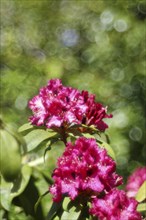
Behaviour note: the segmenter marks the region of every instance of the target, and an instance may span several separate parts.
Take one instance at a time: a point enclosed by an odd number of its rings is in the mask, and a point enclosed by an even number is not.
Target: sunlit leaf
[[[92,135],[88,133],[83,133],[83,136],[87,138],[94,138],[94,139],[96,138]]]
[[[137,206],[137,211],[142,212],[146,212],[146,203],[142,203]]]
[[[135,197],[138,202],[141,202],[146,199],[146,181],[144,181],[144,182],[139,189],[136,195],[136,197]]]
[[[79,198],[76,199],[72,201],[69,197],[65,197],[62,205],[63,207],[64,212],[63,213],[61,217],[62,220],[65,219],[78,219],[79,216],[81,212],[80,206],[81,207],[79,202]]]
[[[116,160],[115,154],[111,146],[107,143],[102,140],[98,140],[97,138],[98,145],[101,147],[106,149],[108,154],[115,160]]]
[[[55,216],[57,217],[53,218],[53,220],[60,220],[59,216]],[[48,218],[48,220],[49,220],[49,219]]]
[[[14,198],[20,195],[25,189],[29,181],[31,174],[32,170],[31,167],[25,165],[25,166],[22,167],[22,175],[17,179],[16,179],[14,183],[9,183],[5,182],[3,178],[2,177],[1,184],[1,204],[3,208],[9,211],[11,203],[13,199]]]
[[[45,140],[46,140],[56,135],[56,132],[51,132],[41,129],[37,129],[35,130],[34,130],[29,133],[25,136],[24,135],[25,142],[26,140],[27,148],[28,152],[34,150],[39,144]]]
[[[100,134],[101,132],[101,131],[97,129],[94,125],[89,126],[82,124],[82,127],[87,129],[85,130],[89,132],[92,133],[90,132]]]
[[[26,153],[27,150],[25,141],[22,135],[19,133],[18,132],[13,126],[9,124],[5,124],[5,130],[11,134],[17,141],[19,144],[20,145],[22,146],[22,151],[23,149],[22,153]]]
[[[11,182],[17,178],[20,173],[21,167],[21,158],[19,145],[17,141],[14,136],[13,136],[6,130],[2,129],[0,130],[1,148],[0,165],[0,169],[3,176],[6,181]]]
[[[47,183],[51,185],[52,183],[53,185],[53,181],[50,175],[48,174],[50,173],[44,170],[42,170],[41,173],[42,174],[44,179],[45,179]]]
[[[52,220],[60,209],[62,205],[62,204],[60,201],[59,203],[53,202],[53,203],[48,214],[46,219],[48,220]]]
[[[59,216],[55,216],[57,217],[53,218],[53,220],[60,220],[60,217]],[[48,218],[48,220],[49,220],[49,219]]]
[[[65,197],[63,201],[63,204],[62,205],[64,210],[66,211],[70,210],[69,209],[68,205],[70,201],[71,201],[69,197]]]
[[[63,220],[68,219],[66,220],[71,219],[78,219],[79,215],[80,215],[80,211],[76,211],[76,207],[71,207],[73,208],[68,211],[70,212],[64,211],[61,217],[61,220]]]
[[[60,135],[58,134],[54,135],[47,143],[46,146],[47,146],[44,152],[44,162],[45,160],[45,156],[48,150],[49,152],[51,150],[51,146],[55,143],[60,139]]]
[[[45,196],[49,193],[48,189],[46,192],[39,197],[36,203],[34,209],[35,207],[35,213],[37,209],[39,204],[44,197]]]
[[[20,128],[19,126],[18,132],[22,132],[26,130],[32,129],[33,127],[34,126],[30,123],[25,123],[27,124],[23,124]]]

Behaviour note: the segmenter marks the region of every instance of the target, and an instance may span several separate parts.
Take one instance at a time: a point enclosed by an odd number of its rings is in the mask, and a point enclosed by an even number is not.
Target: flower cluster
[[[91,202],[91,207],[89,210],[90,214],[96,217],[101,220],[141,220],[141,216],[136,210],[138,203],[134,198],[128,198],[125,192],[121,190],[115,188],[121,184],[122,184],[122,177],[116,173],[116,165],[114,161],[108,156],[106,150],[101,148],[97,145],[96,140],[91,138],[80,137],[76,141],[74,145],[71,143],[67,143],[65,150],[63,154],[58,160],[58,167],[54,170],[53,175],[54,184],[50,188],[50,192],[53,196],[53,200],[56,202],[60,202],[64,196],[69,196],[71,200],[73,200],[78,197],[82,198],[83,202]]]
[[[64,196],[66,196],[73,200],[77,199],[79,201],[80,209],[85,203],[88,208],[89,213],[99,220],[141,220],[141,215],[136,211],[137,203],[134,198],[130,198],[127,196],[134,196],[139,188],[146,178],[146,168],[139,169],[130,177],[127,186],[128,195],[123,191],[116,188],[118,186],[122,184],[122,177],[116,173],[116,162],[108,155],[106,150],[97,145],[95,138],[84,138],[80,132],[88,132],[92,133],[89,127],[90,125],[101,131],[105,131],[108,126],[102,119],[113,117],[107,114],[107,108],[105,108],[99,103],[95,102],[95,95],[90,94],[86,91],[82,91],[69,87],[63,86],[61,80],[57,79],[49,81],[47,86],[40,89],[39,94],[29,101],[29,106],[33,113],[29,120],[34,125],[52,129],[59,133],[66,146],[63,155],[58,159],[57,168],[54,170],[52,175],[54,182],[50,187],[49,190],[52,195],[55,202],[61,202]],[[67,143],[68,134],[72,129],[79,129],[81,131],[79,132],[74,131],[81,136],[76,140],[74,144],[70,142]],[[91,206],[89,209],[89,202]],[[73,125],[80,125],[78,126],[72,126]]]
[[[106,150],[98,147],[95,140],[91,138],[89,139],[83,137],[79,137],[73,146],[72,143],[68,143],[62,157],[58,158],[58,168],[55,169],[53,173],[54,184],[50,187],[50,191],[54,197],[54,201],[60,201],[63,194],[66,194],[73,200],[80,194],[83,192],[91,196],[100,194],[102,192],[108,192],[114,187],[119,186],[122,182],[122,178],[116,174],[115,170],[116,166],[114,161],[108,156]]]
[[[91,214],[96,216],[101,220],[141,220],[141,216],[136,210],[136,208],[138,204],[136,200],[132,198],[128,198],[123,190],[113,189],[107,194],[101,198],[97,198],[93,199],[91,209],[89,210]]]
[[[104,131],[108,127],[106,123],[103,122],[103,119],[108,117],[108,118],[113,116],[106,114],[107,109],[103,107],[100,103],[96,103],[94,95],[90,94],[86,91],[81,92],[76,89],[70,87],[66,87],[62,85],[61,80],[57,79],[49,81],[46,87],[41,88],[39,94],[33,98],[29,102],[29,108],[33,111],[33,116],[30,117],[30,121],[33,125],[40,126],[45,126],[48,128],[60,127],[62,126],[66,128],[71,124],[77,124],[94,125],[98,130]]]
[[[144,181],[146,181],[146,167],[141,167],[137,169],[136,169],[133,173],[128,179],[127,186],[126,184],[127,195],[130,197],[134,197],[138,191],[139,187],[140,188]]]

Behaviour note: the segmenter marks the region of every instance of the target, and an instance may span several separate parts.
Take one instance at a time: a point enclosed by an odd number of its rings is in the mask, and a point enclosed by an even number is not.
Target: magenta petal
[[[97,175],[96,177],[90,178],[89,179],[86,183],[85,181],[85,187],[83,188],[87,189],[90,189],[96,192],[102,192],[104,188],[104,186],[99,179]]]
[[[112,116],[105,113],[107,109],[103,107],[100,103],[95,102],[95,95],[90,94],[86,91],[81,92],[78,90],[70,87],[66,87],[62,85],[61,79],[53,79],[49,81],[47,86],[41,88],[38,95],[33,98],[29,102],[29,107],[32,111],[33,115],[29,119],[31,123],[37,126],[43,125],[49,128],[59,127],[65,125],[65,127],[70,126],[70,124],[85,124],[89,126],[91,125],[95,126],[98,130],[104,131],[108,127],[103,120],[105,118],[109,118]]]
[[[102,220],[106,219],[109,220],[141,220],[142,218],[140,214],[141,213],[138,213],[136,209],[138,204],[136,200],[135,199],[131,199],[127,197],[125,192],[121,190],[115,189],[111,190],[111,191],[101,198],[94,198],[91,205],[90,212],[93,216],[94,215]]]
[[[48,128],[55,127],[60,127],[63,121],[61,118],[57,116],[55,116],[51,117],[47,122],[46,125]]]
[[[135,197],[136,194],[138,190],[146,179],[146,167],[141,167],[137,169],[136,169],[133,173],[128,179],[126,187],[127,193],[128,196],[131,197]]]
[[[62,192],[63,194],[66,193],[69,195],[72,200],[74,200],[77,195],[78,195],[78,191],[76,185],[76,183],[71,182],[73,183],[66,183],[62,182]]]
[[[61,194],[67,194],[71,199],[75,199],[79,195],[82,193],[88,194],[88,191],[92,195],[98,194],[105,191],[109,191],[112,188],[118,185],[118,181],[116,181],[120,178],[115,172],[115,164],[111,158],[107,154],[106,150],[99,148],[97,144],[95,139],[81,137],[76,140],[75,144],[67,143],[65,150],[62,156],[58,160],[58,164],[57,162],[58,167],[54,170],[53,174],[54,184],[61,185]],[[102,164],[103,169],[99,169]],[[107,165],[107,170],[106,168]]]

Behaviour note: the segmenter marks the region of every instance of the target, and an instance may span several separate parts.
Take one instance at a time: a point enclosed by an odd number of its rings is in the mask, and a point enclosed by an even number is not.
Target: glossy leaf
[[[68,219],[72,220],[77,219],[78,219],[78,216],[79,218],[81,212],[79,204],[79,201],[77,200],[72,201],[67,197],[65,197],[65,201],[63,201],[63,209],[65,210],[62,215],[61,218],[61,220]]]
[[[17,178],[20,173],[21,167],[21,158],[19,145],[17,141],[8,131],[2,129],[0,130],[1,140],[1,151],[0,162],[1,166],[0,169],[3,176],[6,181],[10,182]]]
[[[50,173],[44,170],[42,170],[40,171],[43,177],[46,181],[47,183],[51,185],[52,183],[53,185],[53,181],[50,175],[48,174]]]
[[[69,197],[65,197],[63,201],[63,204],[62,205],[64,210],[67,211],[69,210],[69,207],[68,206],[70,201],[71,201]]]
[[[116,159],[115,154],[111,146],[107,143],[102,140],[98,140],[97,138],[98,145],[101,147],[106,149],[108,154],[110,155],[108,156],[111,156],[115,161]]]
[[[94,139],[96,138],[92,135],[88,133],[83,133],[83,136],[87,138],[94,138]]]
[[[135,197],[138,202],[141,202],[146,199],[146,181],[144,181],[144,182],[139,189],[136,195],[136,197]]]
[[[60,203],[53,202],[53,203],[47,216],[47,220],[51,220],[54,219],[55,216],[60,209],[62,205],[61,201]]]
[[[55,216],[57,217],[53,218],[53,220],[60,220],[59,216]]]
[[[38,147],[39,144],[45,140],[46,140],[55,136],[56,134],[56,132],[52,132],[51,130],[51,132],[41,129],[38,129],[34,130],[29,133],[25,136],[24,135],[25,142],[26,140],[27,148],[28,152],[33,150],[37,147]]]
[[[89,126],[82,124],[82,127],[86,129],[86,133],[87,132],[91,134],[94,134],[92,133],[100,135],[101,131],[97,129],[94,125]]]
[[[59,216],[55,216],[57,217],[53,218],[53,220],[60,220]]]
[[[68,197],[65,197],[62,205],[63,207],[64,213],[63,213],[61,218],[62,220],[65,219],[78,219],[79,215],[80,216],[81,211],[80,207],[81,209],[80,203],[78,198],[73,201]]]
[[[22,153],[26,153],[27,151],[26,144],[24,139],[22,135],[19,133],[18,132],[11,124],[5,124],[5,130],[10,134],[17,140],[18,144],[22,146]]]
[[[49,193],[48,189],[46,192],[39,197],[36,203],[34,209],[35,207],[35,213],[37,209],[39,204],[40,204],[41,201],[44,197],[45,196]]]
[[[64,220],[75,219],[75,220],[79,217],[80,213],[81,212],[72,212],[72,213],[64,211],[61,217],[61,220]]]
[[[20,128],[19,126],[18,132],[22,132],[33,128],[34,126],[30,123],[27,123],[23,124]]]
[[[46,146],[47,146],[44,152],[44,162],[45,160],[45,156],[48,150],[49,152],[51,150],[51,146],[55,143],[60,139],[60,135],[58,134],[54,135],[47,143]]]
[[[146,203],[142,203],[137,206],[137,211],[142,212],[146,212]]]
[[[31,174],[32,170],[31,167],[25,165],[25,166],[22,167],[22,173],[20,177],[16,179],[14,183],[9,183],[5,182],[3,178],[2,177],[1,184],[1,203],[2,207],[8,211],[9,211],[11,203],[13,199],[14,198],[20,195],[25,189],[29,181]]]

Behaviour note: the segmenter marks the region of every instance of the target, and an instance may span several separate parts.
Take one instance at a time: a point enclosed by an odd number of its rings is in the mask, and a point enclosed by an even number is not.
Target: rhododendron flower
[[[57,79],[55,80],[51,80],[49,81],[47,86],[40,89],[39,95],[35,96],[30,102],[29,100],[29,106],[31,110],[32,110],[34,115],[30,117],[30,119],[31,123],[38,126],[43,125],[44,125],[49,128],[55,127],[59,127],[63,125],[74,123],[78,123],[82,120],[82,116],[86,110],[87,106],[84,103],[84,102],[83,98],[78,90],[68,87],[63,87],[61,80]]]
[[[142,218],[140,214],[136,210],[138,203],[134,198],[128,198],[123,190],[113,189],[111,191],[101,198],[94,198],[92,202],[90,210],[89,210],[92,215],[94,215],[100,219],[98,220],[141,220]]]
[[[121,184],[122,182],[122,178],[116,174],[115,170],[116,168],[115,162],[108,156],[106,150],[101,148],[97,146],[96,140],[91,138],[89,139],[83,137],[79,137],[76,141],[74,145],[71,143],[67,143],[64,154],[58,159],[58,167],[54,170],[53,174],[54,184],[50,187],[50,191],[54,197],[54,201],[59,202],[61,199],[63,194],[68,195],[73,201],[78,195],[82,194],[91,196],[100,194],[102,192],[111,190],[112,188]]]
[[[62,85],[61,80],[57,79],[49,81],[47,86],[40,89],[40,93],[29,101],[29,106],[33,113],[33,116],[30,117],[30,122],[34,125],[39,126],[43,125],[49,128],[60,127],[62,126],[66,128],[71,124],[78,124],[93,125],[100,130],[103,131],[108,127],[102,120],[105,118],[112,116],[106,114],[106,109],[100,103],[96,103],[94,94],[89,95],[87,91],[83,91],[81,92],[76,89],[70,87],[66,87]]]
[[[84,101],[88,107],[86,110],[86,113],[82,122],[82,123],[91,126],[89,125],[93,125],[100,130],[103,131],[107,128],[108,128],[108,125],[103,121],[101,120],[104,118],[110,118],[112,117],[111,113],[110,115],[106,114],[107,110],[107,108],[105,108],[99,103],[95,102],[95,95],[91,94],[90,94],[86,91],[82,91],[82,94],[84,98]]]
[[[135,196],[137,193],[139,189],[143,183],[146,179],[146,167],[142,167],[137,169],[133,172],[133,173],[128,179],[126,187],[127,193],[128,196],[131,197],[135,197]]]

